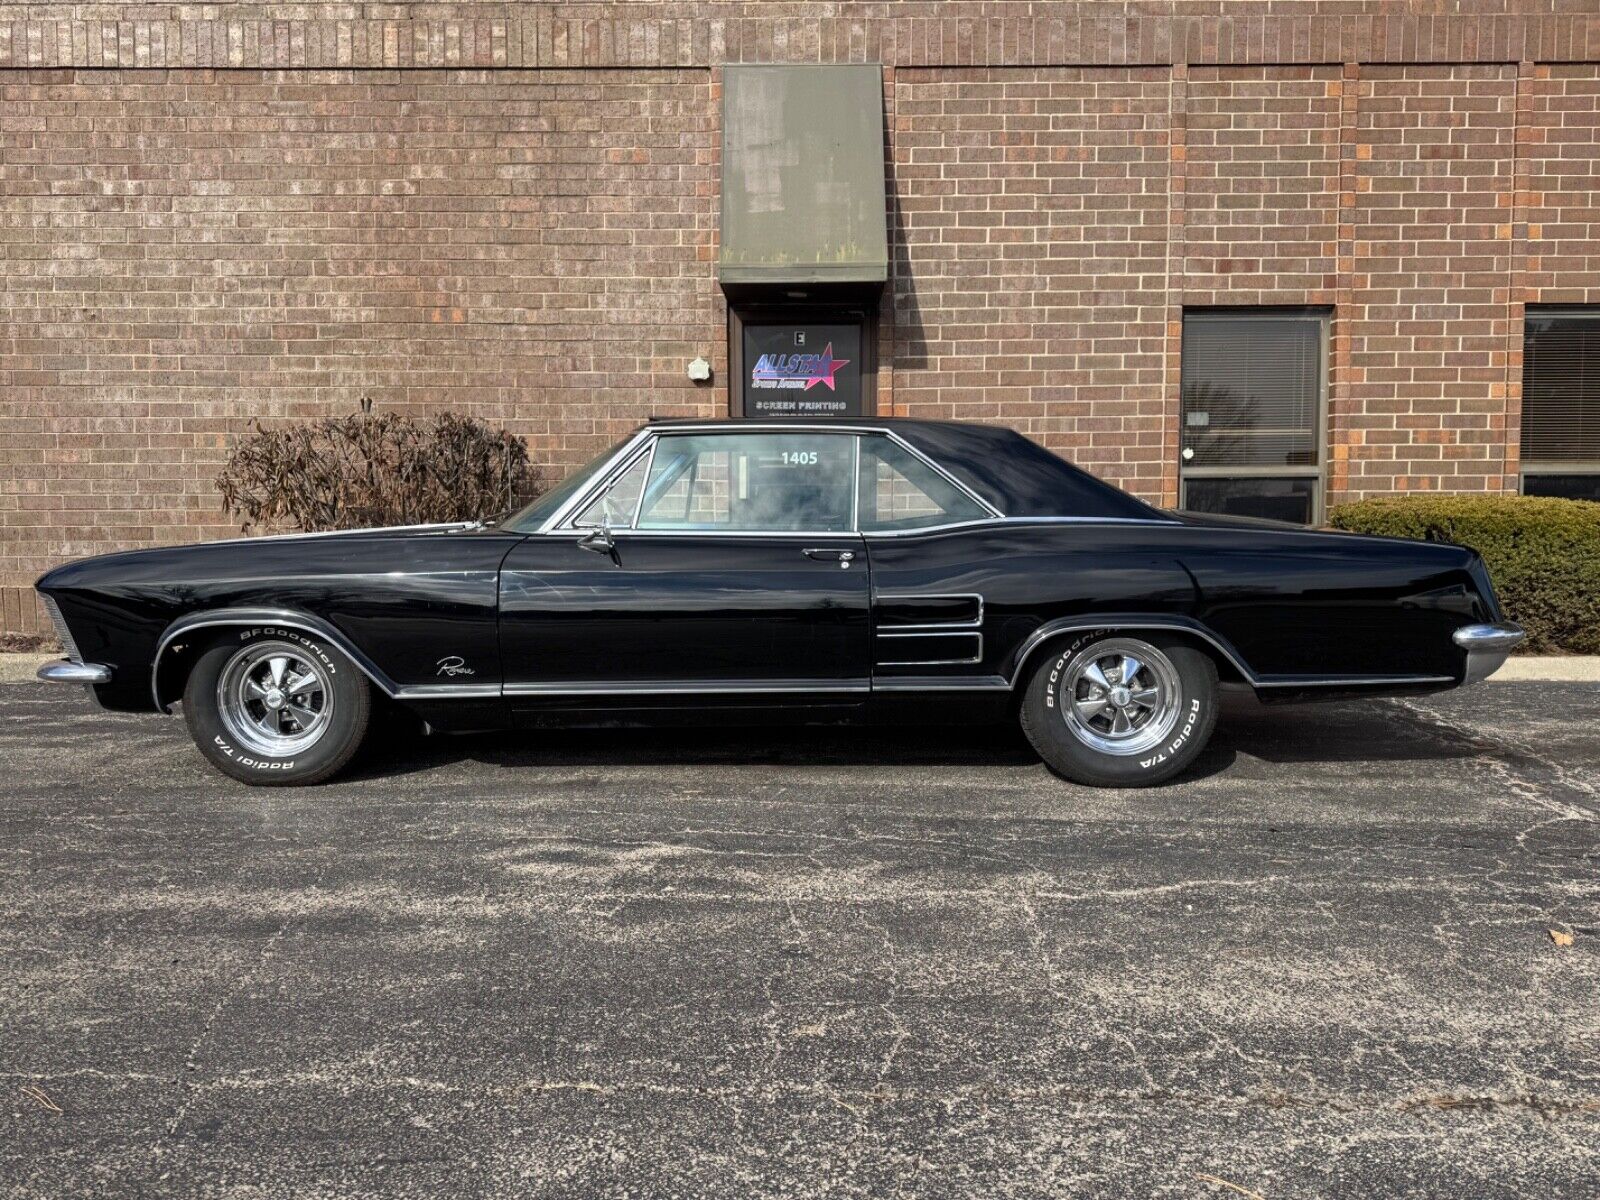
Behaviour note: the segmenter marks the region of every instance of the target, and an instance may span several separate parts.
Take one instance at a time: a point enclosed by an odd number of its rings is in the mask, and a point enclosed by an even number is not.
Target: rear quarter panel
[[[964,667],[875,668],[875,676],[1010,675],[1019,648],[1041,627],[1064,618],[1135,614],[1190,617],[1230,644],[1254,675],[1270,679],[1401,675],[1459,679],[1464,659],[1450,637],[1460,625],[1494,618],[1472,578],[1473,552],[1453,546],[1272,527],[1219,528],[1182,522],[1004,522],[942,533],[868,538],[874,596],[976,593],[984,597],[983,661]]]

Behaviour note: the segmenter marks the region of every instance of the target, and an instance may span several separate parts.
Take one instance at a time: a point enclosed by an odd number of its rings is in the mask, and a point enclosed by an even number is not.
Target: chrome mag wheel
[[[259,642],[240,649],[226,662],[217,684],[218,714],[225,731],[244,749],[273,758],[287,758],[303,752],[321,740],[333,715],[334,695],[327,669],[288,642]]]
[[[1059,677],[1057,704],[1066,726],[1079,741],[1102,753],[1123,756],[1138,755],[1160,744],[1173,730],[1182,707],[1182,690],[1179,674],[1171,660],[1158,648],[1141,640],[1112,638],[1087,646],[1069,661]]]

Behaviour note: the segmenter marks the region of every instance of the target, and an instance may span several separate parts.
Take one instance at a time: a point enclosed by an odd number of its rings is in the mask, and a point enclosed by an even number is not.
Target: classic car
[[[1421,693],[1476,682],[1496,669],[1523,634],[1503,619],[1481,557],[1457,545],[1372,537],[1152,508],[1006,428],[929,421],[788,419],[778,422],[653,421],[517,513],[492,521],[243,539],[106,555],[57,567],[37,582],[68,656],[41,669],[42,679],[84,683],[106,709],[168,713],[179,703],[200,752],[225,774],[250,783],[305,784],[326,779],[352,760],[374,714],[405,708],[430,731],[683,722],[1018,721],[1044,761],[1067,779],[1103,786],[1152,785],[1185,769],[1205,745],[1217,718],[1219,686],[1247,687],[1264,701]]]

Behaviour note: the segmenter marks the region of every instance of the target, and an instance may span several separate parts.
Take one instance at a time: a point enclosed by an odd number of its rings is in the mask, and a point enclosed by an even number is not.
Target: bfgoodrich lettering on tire
[[[1210,738],[1217,714],[1217,671],[1210,656],[1180,639],[1101,629],[1053,644],[1034,669],[1021,699],[1020,720],[1028,739],[1048,765],[1071,780],[1097,786],[1122,787],[1150,786],[1170,778],[1189,766]]]
[[[235,629],[221,635],[199,655],[184,689],[184,716],[196,744],[208,760],[225,774],[250,784],[283,785],[320,783],[344,767],[358,750],[369,725],[371,698],[368,682],[343,653],[315,635],[272,625]]]

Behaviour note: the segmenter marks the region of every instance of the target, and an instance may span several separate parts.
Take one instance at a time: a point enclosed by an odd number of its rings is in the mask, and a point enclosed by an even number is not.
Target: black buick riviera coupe
[[[1265,701],[1424,692],[1476,682],[1494,671],[1523,634],[1502,619],[1482,559],[1467,548],[1156,510],[1083,472],[1004,428],[902,420],[787,420],[777,423],[655,421],[521,511],[496,521],[249,539],[114,554],[60,566],[37,583],[69,656],[40,670],[42,679],[85,683],[107,709],[168,713],[178,700],[200,751],[223,772],[250,783],[305,784],[328,778],[354,756],[374,712],[400,705],[437,730],[677,722],[1019,721],[1040,756],[1066,778],[1104,786],[1150,785],[1183,770],[1203,748],[1216,722],[1219,684],[1247,686]]]

